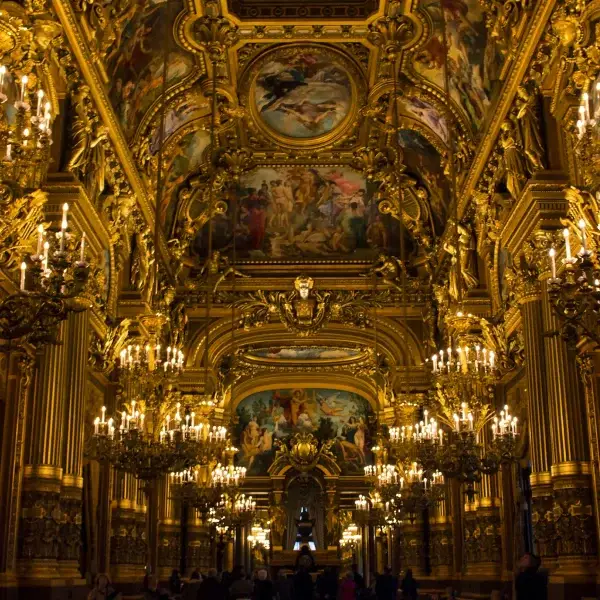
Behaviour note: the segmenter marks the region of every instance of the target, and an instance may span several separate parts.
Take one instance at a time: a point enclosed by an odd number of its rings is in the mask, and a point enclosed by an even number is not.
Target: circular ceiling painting
[[[262,56],[253,66],[248,100],[252,110],[255,123],[268,134],[282,142],[294,145],[312,145],[341,135],[351,121],[356,107],[357,86],[356,81],[361,79],[354,64],[343,54],[329,47],[300,45],[295,45],[273,50]]]

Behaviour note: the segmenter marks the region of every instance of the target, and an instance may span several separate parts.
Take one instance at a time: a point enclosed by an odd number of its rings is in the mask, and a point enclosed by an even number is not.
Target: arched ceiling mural
[[[357,163],[356,152],[374,142],[387,144],[402,159],[406,189],[402,216],[410,233],[406,248],[415,256],[422,247],[431,247],[445,229],[451,200],[446,166],[451,139],[460,154],[480,134],[502,78],[506,49],[486,27],[485,14],[478,0],[429,0],[391,4],[362,0],[339,4],[308,2],[282,5],[266,0],[234,0],[206,4],[181,1],[154,0],[150,4],[137,2],[115,12],[115,29],[101,40],[107,91],[151,197],[155,195],[164,63],[167,68],[167,106],[164,122],[164,179],[160,213],[164,234],[188,266],[204,262],[208,235],[202,218],[209,156],[212,69],[203,39],[205,15],[222,14],[222,34],[229,47],[217,66],[216,144],[220,153],[245,146],[253,153],[235,187],[219,192],[225,208],[214,221],[214,247],[231,254],[235,239],[237,259],[249,261],[332,259],[371,261],[378,253],[399,254],[398,215],[380,210],[382,196]],[[395,78],[378,44],[389,17],[399,17],[407,29]],[[398,90],[397,115],[392,114],[393,79]],[[445,37],[449,45],[447,82],[444,57]],[[400,130],[396,142],[388,135],[393,124]]]

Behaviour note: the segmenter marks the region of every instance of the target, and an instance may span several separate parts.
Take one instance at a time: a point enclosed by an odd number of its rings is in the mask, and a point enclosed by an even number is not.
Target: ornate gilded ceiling
[[[406,248],[416,256],[434,248],[447,223],[450,199],[447,159],[451,131],[457,151],[459,184],[506,70],[507,39],[487,27],[481,0],[425,0],[374,4],[366,0],[341,4],[316,2],[281,5],[264,0],[245,0],[211,3],[156,0],[150,3],[124,1],[112,6],[79,6],[79,17],[88,32],[110,101],[150,196],[155,195],[164,64],[167,68],[164,158],[165,176],[160,213],[164,232],[172,251],[184,265],[177,270],[188,275],[190,266],[204,264],[207,248],[204,188],[209,166],[210,92],[213,80],[211,36],[216,36],[227,50],[219,56],[215,69],[217,95],[216,136],[220,154],[234,149],[249,149],[234,191],[221,192],[222,206],[214,222],[213,248],[243,261],[311,261],[317,259],[372,261],[379,253],[400,254],[398,207],[382,211],[380,194],[364,169],[364,149],[372,145],[399,152],[404,166],[405,201],[401,215],[411,235]],[[396,77],[382,50],[392,37],[399,46]],[[391,125],[397,124],[390,100],[395,85],[398,92],[398,140],[393,139]],[[444,26],[450,50],[447,82],[444,69]],[[206,18],[222,15],[210,25]]]

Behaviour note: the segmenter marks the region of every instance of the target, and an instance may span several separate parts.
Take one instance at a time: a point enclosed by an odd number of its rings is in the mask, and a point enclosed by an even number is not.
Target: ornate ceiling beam
[[[82,75],[90,89],[91,96],[103,121],[108,126],[109,136],[136,198],[146,222],[150,228],[154,228],[154,210],[150,203],[146,190],[113,109],[105,91],[93,56],[83,36],[74,11],[70,3],[65,0],[53,0],[52,5],[64,29],[65,34]],[[160,239],[160,251],[165,265],[169,264],[167,246],[163,235]]]
[[[542,0],[535,7],[529,27],[521,42],[517,53],[519,60],[514,61],[511,69],[504,83],[503,88],[494,109],[486,130],[478,146],[469,171],[462,187],[458,209],[461,216],[465,213],[471,202],[471,198],[476,186],[486,167],[489,155],[493,151],[503,123],[513,103],[517,90],[528,70],[530,61],[536,50],[555,6],[557,0]]]

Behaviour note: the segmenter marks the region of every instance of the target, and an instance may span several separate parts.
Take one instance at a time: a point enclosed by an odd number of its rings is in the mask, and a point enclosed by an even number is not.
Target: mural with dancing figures
[[[448,58],[449,87],[452,98],[462,107],[475,131],[481,127],[489,107],[492,90],[499,80],[504,58],[496,41],[489,36],[486,29],[484,8],[478,0],[422,0],[422,8],[429,16],[433,24],[431,38],[415,52],[414,69],[422,76],[444,90],[444,69],[445,61],[444,24],[446,24],[448,40],[450,48]]]
[[[324,346],[310,346],[306,347],[298,346],[276,346],[249,350],[247,355],[259,358],[296,361],[297,360],[324,360],[345,359],[354,358],[360,355],[362,351],[357,348],[343,348]]]
[[[307,259],[340,256],[371,261],[379,252],[396,253],[399,246],[399,225],[388,215],[381,215],[373,196],[373,185],[368,184],[361,174],[346,167],[299,167],[260,168],[242,177],[236,199],[229,198],[229,209],[225,215],[213,219],[213,247],[224,252],[232,252],[234,228],[237,258],[254,259]],[[196,236],[194,251],[199,256],[204,256],[207,248],[208,226]],[[232,220],[237,213],[238,222],[233,227]]]
[[[237,464],[247,467],[249,476],[265,476],[275,456],[275,440],[284,439],[298,432],[310,432],[320,440],[334,440],[332,450],[344,475],[362,474],[364,466],[372,462],[371,444],[375,431],[374,415],[368,401],[356,393],[331,389],[313,388],[303,389],[297,388],[272,390],[257,392],[242,400],[237,409],[238,422],[236,431],[238,452]]]

